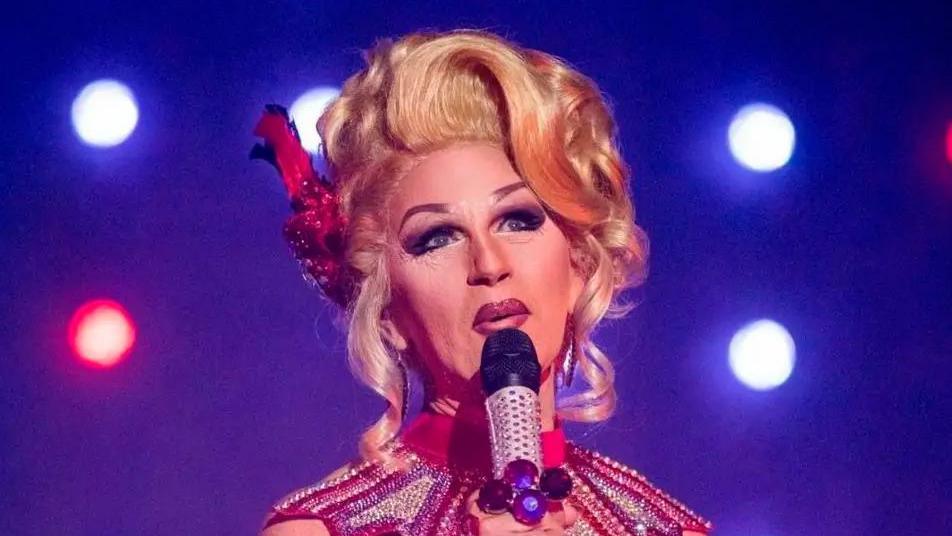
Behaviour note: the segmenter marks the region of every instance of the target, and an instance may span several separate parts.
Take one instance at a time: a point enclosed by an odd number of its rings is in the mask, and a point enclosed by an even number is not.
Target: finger
[[[531,536],[540,535],[558,535],[563,534],[565,529],[564,516],[561,512],[556,514],[546,514],[540,522],[533,525],[529,525],[519,522],[509,512],[501,514],[484,514],[483,518],[478,518],[479,530],[478,534]]]
[[[575,523],[579,517],[578,510],[568,501],[549,501],[547,508],[548,517],[553,517],[564,527],[569,527]]]
[[[518,521],[508,512],[493,514],[482,511],[477,504],[478,492],[470,495],[466,502],[466,510],[471,517],[469,530],[473,534],[510,535],[528,536],[541,535],[556,535],[564,533],[564,529],[572,525],[578,517],[577,510],[567,502],[563,503],[554,501],[549,502],[546,514],[538,524],[532,525],[526,525]]]
[[[579,513],[577,509],[568,501],[564,501],[563,505],[565,516],[565,527],[567,528],[573,526],[577,521],[579,517]]]
[[[579,514],[576,508],[567,502],[560,503],[558,513],[550,514],[546,517],[554,517],[557,521],[557,529],[551,534],[565,534],[567,530],[573,526],[579,518]]]
[[[484,512],[470,513],[467,528],[472,535],[513,536],[529,536],[563,534],[562,524],[549,515],[545,516],[540,524],[532,525],[526,525],[516,520],[510,513],[496,514],[490,514]]]

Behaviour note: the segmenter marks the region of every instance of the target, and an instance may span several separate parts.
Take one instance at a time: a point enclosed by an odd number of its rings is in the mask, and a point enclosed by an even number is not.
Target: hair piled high
[[[606,314],[621,315],[629,309],[613,303],[622,289],[642,282],[647,272],[647,239],[635,223],[627,186],[628,170],[615,144],[615,126],[610,110],[593,82],[554,56],[519,46],[493,34],[478,30],[458,30],[444,33],[414,33],[396,41],[382,40],[364,55],[368,66],[347,80],[340,95],[318,120],[331,181],[338,185],[342,213],[349,222],[346,238],[346,268],[355,275],[355,292],[349,306],[348,360],[355,375],[389,402],[385,414],[364,433],[359,446],[364,459],[387,458],[381,449],[398,432],[402,419],[404,375],[397,358],[381,337],[380,318],[390,299],[390,285],[385,264],[386,230],[382,218],[388,198],[410,165],[432,152],[458,142],[486,141],[503,147],[516,169],[562,229],[572,245],[572,260],[587,282],[573,313],[576,326],[575,346],[579,369],[590,389],[559,402],[560,418],[593,423],[607,418],[615,408],[614,371],[610,360],[589,340],[592,330]]]

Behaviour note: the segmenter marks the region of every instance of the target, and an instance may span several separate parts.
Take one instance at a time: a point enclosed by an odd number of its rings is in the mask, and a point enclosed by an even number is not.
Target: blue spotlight
[[[795,358],[795,347],[793,339],[787,330],[781,325],[771,320],[761,319],[751,323],[738,330],[731,340],[729,347],[729,365],[736,378],[749,388],[761,391],[770,390],[784,383],[792,374]]]
[[[83,142],[93,147],[112,147],[120,144],[128,138],[136,127],[139,116],[138,106],[131,89],[116,80],[102,79],[93,82],[84,87],[72,103],[71,113],[74,130]]]
[[[331,101],[339,95],[339,90],[331,87],[319,87],[308,91],[296,99],[289,110],[290,116],[294,121],[300,136],[302,144],[307,151],[313,154],[318,154],[322,143],[316,128],[317,120]]]
[[[731,152],[737,162],[751,170],[761,172],[773,171],[785,165],[792,156],[795,143],[795,131],[792,123],[785,113],[775,106],[762,103],[755,103],[743,107],[732,119],[728,132],[728,141]]]

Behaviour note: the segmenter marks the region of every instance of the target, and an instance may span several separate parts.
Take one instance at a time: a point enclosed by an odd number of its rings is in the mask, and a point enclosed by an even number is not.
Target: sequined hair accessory
[[[305,279],[322,290],[326,296],[339,305],[346,306],[352,290],[351,278],[345,273],[344,256],[344,234],[346,223],[340,212],[338,196],[334,185],[315,171],[310,156],[302,145],[296,127],[283,106],[268,104],[253,133],[262,138],[264,143],[255,144],[250,153],[250,159],[264,159],[276,167],[288,192],[293,213],[284,225],[283,234],[296,258],[300,261]]]

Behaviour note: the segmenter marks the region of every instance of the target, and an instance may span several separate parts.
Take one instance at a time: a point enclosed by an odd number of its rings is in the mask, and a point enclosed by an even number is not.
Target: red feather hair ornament
[[[351,296],[352,286],[350,277],[345,273],[344,258],[346,221],[340,213],[338,196],[333,185],[315,172],[310,156],[302,145],[296,128],[285,108],[275,104],[268,104],[253,133],[264,140],[252,148],[249,158],[266,160],[276,167],[283,180],[289,196],[293,213],[286,222],[283,233],[294,255],[301,263],[305,279],[318,286],[329,299],[342,306],[346,306]]]

